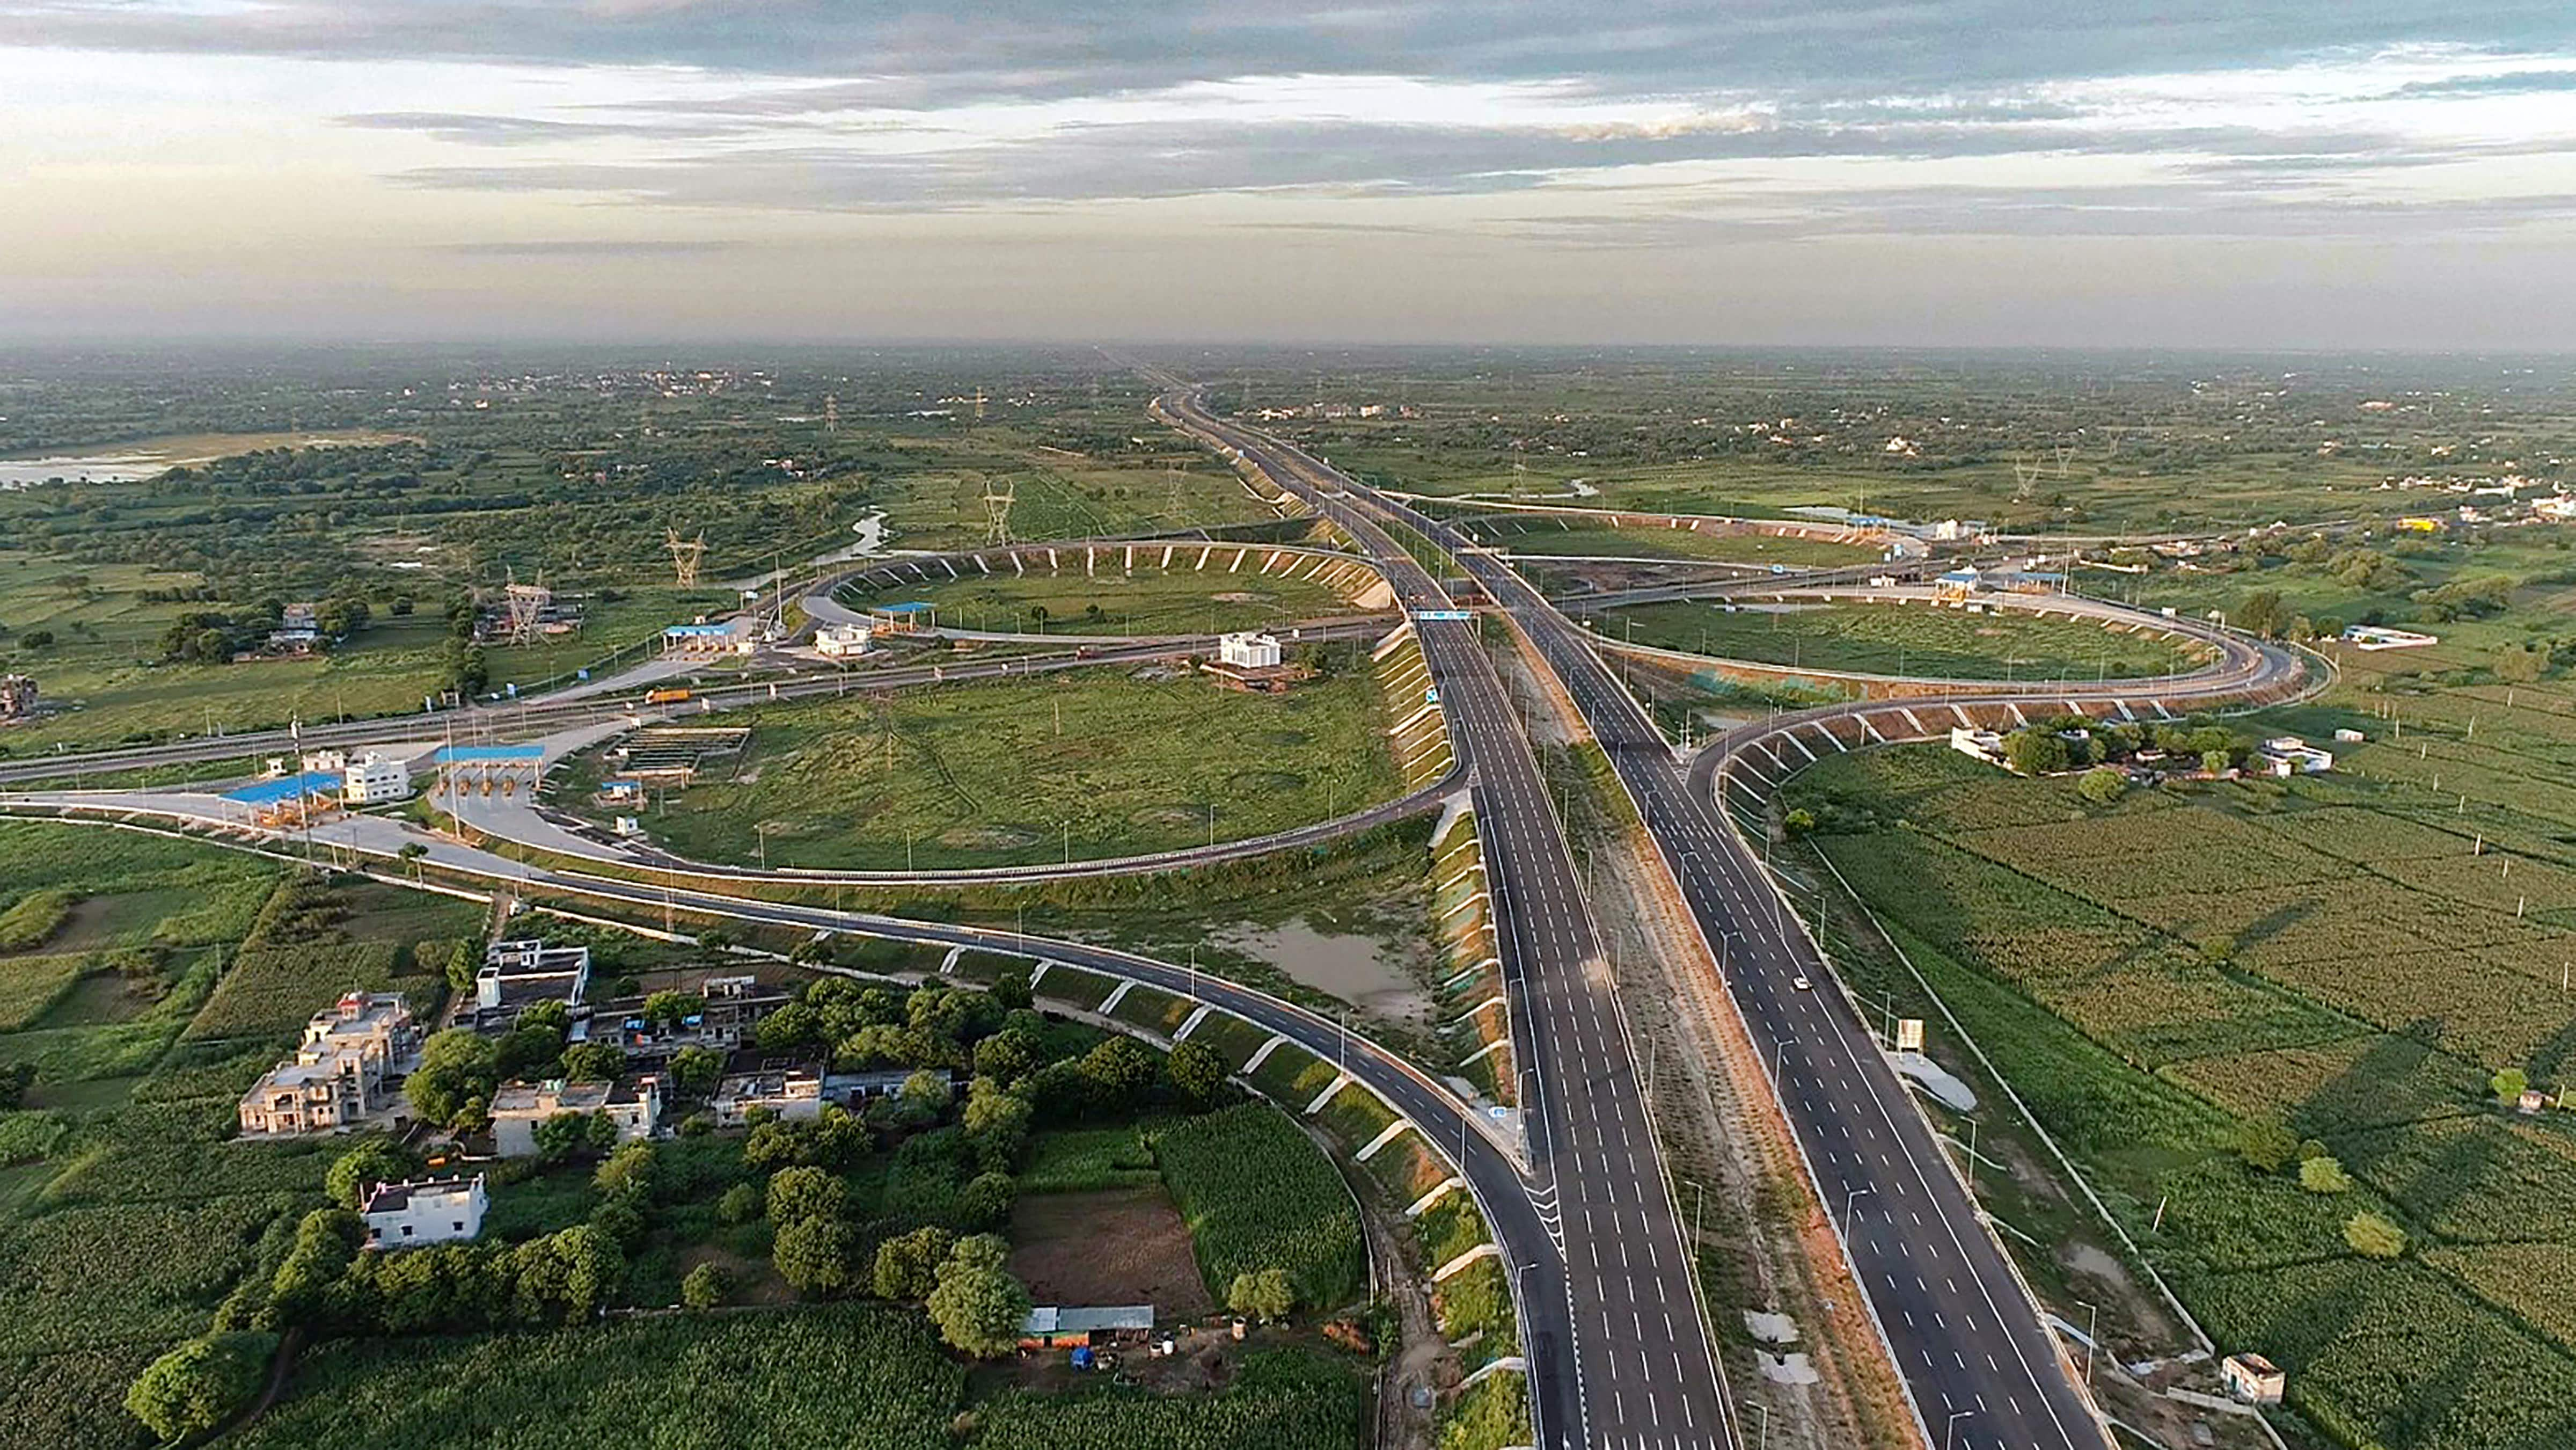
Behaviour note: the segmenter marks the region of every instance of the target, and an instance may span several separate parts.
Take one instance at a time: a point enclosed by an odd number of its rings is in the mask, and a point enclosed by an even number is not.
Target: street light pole
[[[1957,1419],[1972,1415],[1977,1412],[1973,1408],[1951,1412],[1945,1424],[1943,1440],[1944,1450],[1949,1450],[1952,1443],[1952,1434]]]
[[[1847,1191],[1843,1230],[1847,1237],[1851,1232],[1853,1227],[1853,1208],[1857,1197],[1874,1193],[1874,1189],[1868,1185]]]
[[[1743,1402],[1748,1407],[1757,1409],[1761,1415],[1761,1426],[1757,1450],[1767,1450],[1768,1425],[1769,1407],[1767,1403],[1746,1397]]]

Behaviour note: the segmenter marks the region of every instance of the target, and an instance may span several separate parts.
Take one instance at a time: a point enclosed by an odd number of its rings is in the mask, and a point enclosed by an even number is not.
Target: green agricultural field
[[[1667,602],[1609,610],[1596,621],[1604,636],[1714,657],[1831,671],[1969,679],[2114,678],[2160,675],[2194,668],[2203,654],[2199,647],[2162,634],[2123,634],[2090,620],[2040,616],[2007,608],[1979,614],[1915,604],[1850,603],[1734,608],[1697,602]]]
[[[2344,1443],[2433,1450],[2545,1441],[2576,1378],[2562,1285],[2530,1270],[2576,1254],[2576,1154],[2554,1112],[2532,1121],[2500,1111],[2487,1080],[2508,1066],[2553,1090],[2575,1069],[2576,1007],[2558,993],[2560,964],[2576,955],[2576,861],[2546,827],[2561,819],[2542,787],[2568,757],[2557,730],[2565,687],[2545,680],[2486,703],[2479,683],[2400,696],[2423,750],[2400,753],[2370,706],[2391,703],[2383,667],[2269,724],[2317,733],[2351,720],[2372,736],[2325,776],[2138,792],[2108,809],[2083,802],[2069,781],[2016,779],[1930,746],[1830,758],[1791,782],[1788,799],[1819,819],[1817,844],[1894,933],[1922,973],[2224,1343],[2256,1347],[2290,1368],[2293,1405]],[[2267,1123],[2336,1157],[2356,1186],[2322,1197],[2236,1151]],[[2365,1208],[2399,1223],[2416,1247],[2396,1265],[2359,1258],[2343,1240],[2343,1220]],[[2468,804],[2433,794],[2424,778],[2445,746],[2466,753],[2472,709],[2486,742]],[[1915,983],[1867,950],[1842,954],[1863,993],[1915,998]]]
[[[1261,522],[1278,516],[1213,457],[1137,415],[1130,433],[1145,436],[1154,452],[1130,458],[1094,457],[1045,447],[1032,431],[1006,426],[904,438],[877,486],[874,500],[887,510],[889,532],[902,547],[939,551],[970,547],[990,540],[987,494],[1011,491],[1008,527],[1012,540],[1134,537],[1183,529]]]
[[[237,1439],[244,1448],[366,1443],[392,1450],[445,1450],[504,1442],[536,1450],[588,1450],[605,1442],[631,1442],[643,1425],[652,1444],[832,1444],[863,1450],[920,1450],[948,1442],[947,1426],[960,1405],[966,1373],[940,1349],[918,1316],[873,1306],[832,1306],[794,1313],[648,1319],[538,1333],[341,1343],[314,1352],[299,1372],[296,1393]]]
[[[318,657],[211,664],[162,663],[161,638],[177,615],[211,605],[143,602],[143,590],[194,587],[200,578],[133,565],[72,565],[17,551],[0,551],[0,621],[18,636],[50,631],[53,643],[19,650],[4,667],[35,675],[51,708],[41,719],[0,732],[0,750],[21,754],[69,743],[92,746],[150,733],[240,732],[304,720],[411,713],[445,684],[446,627],[427,592],[413,616],[392,616],[391,597],[414,586],[396,580],[379,585],[371,622],[343,646]],[[644,588],[596,605],[579,634],[527,646],[495,646],[485,652],[493,688],[536,685],[650,641],[664,627],[726,602],[721,592]]]
[[[1031,679],[960,684],[888,697],[754,709],[725,717],[753,729],[748,749],[647,811],[643,824],[663,846],[692,859],[751,864],[765,855],[771,866],[876,868],[980,866],[1151,852],[1263,834],[1357,809],[1398,793],[1397,777],[1383,739],[1385,708],[1376,680],[1355,665],[1278,695],[1244,694],[1168,670],[1075,672]],[[580,762],[556,792],[567,807],[584,810],[598,764]]]
[[[1480,539],[1516,555],[1591,556],[1710,561],[1803,568],[1831,568],[1866,563],[1882,557],[1875,547],[1805,537],[1721,533],[1648,525],[1619,527],[1579,520],[1504,516],[1479,518],[1470,527]]]
[[[1365,1288],[1366,1275],[1356,1211],[1333,1163],[1277,1107],[1251,1102],[1180,1123],[1154,1139],[1155,1159],[1191,1231],[1204,1278],[1218,1301],[1237,1274],[1271,1268],[1285,1268],[1296,1282],[1301,1309],[1338,1308]]]
[[[1117,572],[1115,558],[1103,560],[1100,574],[1085,574],[1078,554],[1069,555],[1057,572],[974,574],[948,582],[905,587],[882,595],[845,597],[855,607],[913,601],[934,603],[944,627],[995,632],[1143,635],[1203,634],[1255,629],[1285,630],[1299,622],[1355,613],[1355,606],[1335,589],[1314,580],[1260,575],[1257,562],[1236,573],[1225,572],[1223,555],[1204,573],[1177,567],[1191,552],[1169,570],[1141,565],[1133,574]]]

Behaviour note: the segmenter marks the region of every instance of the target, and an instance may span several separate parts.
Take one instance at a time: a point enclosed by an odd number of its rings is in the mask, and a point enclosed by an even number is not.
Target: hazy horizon
[[[1597,17],[1511,0],[1291,10],[1231,0],[868,9],[696,1],[0,0],[1,339],[23,342],[335,341],[690,346],[1036,343],[1763,347],[2557,354],[2576,332],[2576,21],[2563,6],[2188,2],[2148,21],[2112,5],[2004,0],[1630,5]]]

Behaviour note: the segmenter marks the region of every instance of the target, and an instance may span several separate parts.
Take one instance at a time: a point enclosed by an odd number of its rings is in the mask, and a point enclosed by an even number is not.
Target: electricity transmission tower
[[[1010,542],[1009,519],[1016,498],[1014,481],[1006,480],[998,484],[988,481],[982,498],[987,518],[987,542],[991,544],[1006,544]]]
[[[675,530],[666,526],[666,544],[673,560],[676,586],[683,589],[695,587],[698,583],[700,564],[707,547],[702,532],[692,540],[682,540]]]

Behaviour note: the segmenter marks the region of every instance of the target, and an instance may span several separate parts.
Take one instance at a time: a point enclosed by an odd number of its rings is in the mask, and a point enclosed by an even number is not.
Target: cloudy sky
[[[2536,348],[2576,345],[2576,5],[2468,0],[1620,0],[1615,5],[1499,0],[999,0],[928,7],[911,0],[0,0],[0,335],[881,340],[943,338]]]

